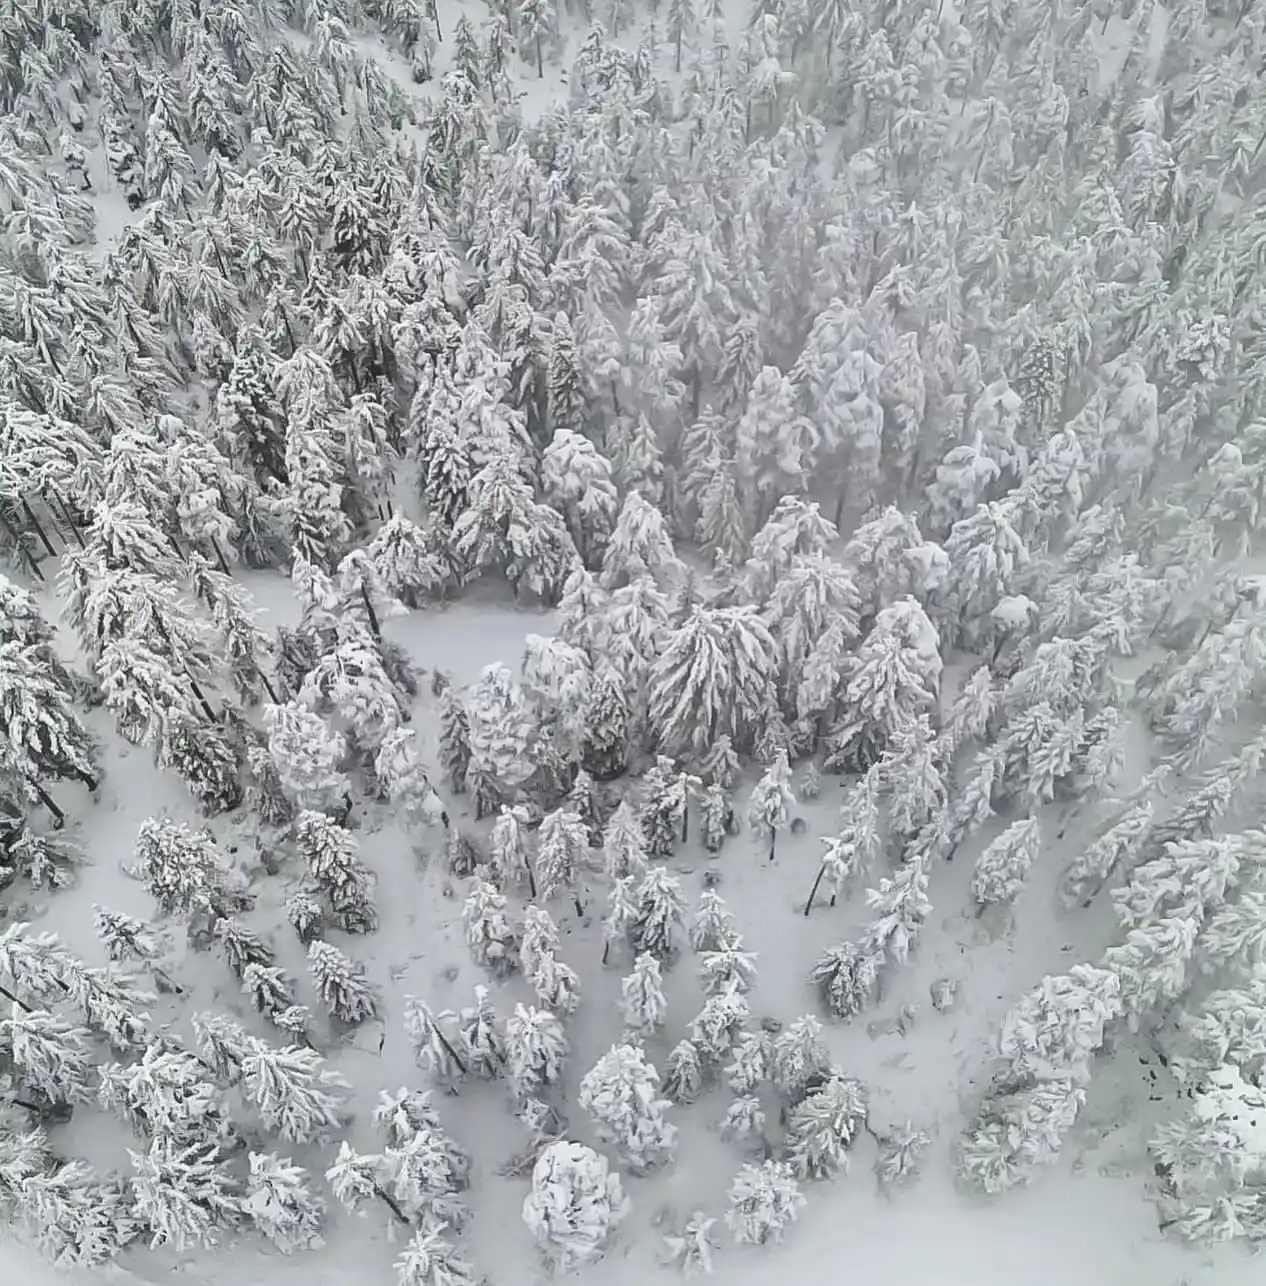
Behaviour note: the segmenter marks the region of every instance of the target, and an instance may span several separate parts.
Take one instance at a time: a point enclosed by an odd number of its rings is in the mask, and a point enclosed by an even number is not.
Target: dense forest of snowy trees
[[[1197,1242],[1266,1237],[1266,1141],[1247,1125],[1266,1052],[1266,834],[1254,827],[1266,653],[1266,599],[1252,569],[1266,488],[1263,104],[1266,4],[818,0],[758,0],[742,15],[717,1],[489,0],[486,11],[423,0],[37,0],[0,11],[0,881],[8,888],[0,947],[0,1208],[59,1264],[103,1264],[132,1244],[186,1251],[256,1233],[285,1254],[317,1246],[339,1211],[372,1211],[401,1230],[400,1286],[473,1286],[482,1276],[463,1237],[479,1182],[446,1121],[447,1094],[499,1081],[527,1231],[555,1268],[593,1261],[630,1217],[625,1179],[682,1164],[677,1134],[698,1100],[734,1153],[727,1209],[686,1211],[664,1240],[668,1262],[710,1272],[721,1226],[738,1245],[779,1242],[867,1134],[886,1190],[915,1177],[933,1122],[871,1123],[870,1089],[835,1061],[830,1032],[878,1005],[933,916],[934,876],[956,858],[970,866],[970,914],[1004,935],[1070,826],[1080,828],[1050,918],[1109,907],[1116,931],[1062,973],[1033,978],[996,1033],[996,1061],[955,1149],[960,1180],[996,1194],[1057,1160],[1109,1050],[1134,1041],[1157,1051],[1186,1092],[1151,1135],[1163,1226]],[[366,819],[391,819],[441,855],[458,930],[484,982],[456,1009],[434,995],[387,994],[367,969],[386,908]],[[185,813],[146,819],[125,862],[152,914],[88,906],[83,954],[21,908],[71,896],[84,866],[119,859],[93,849],[93,804],[120,766],[118,738],[183,784]],[[716,886],[741,832],[770,871],[814,924],[850,903],[860,926],[799,970],[807,1014],[763,1019],[749,1000],[768,961]],[[466,686],[402,644],[392,622],[498,592],[555,623]],[[418,1084],[380,1092],[371,1134],[357,1130],[338,1050],[383,1022],[408,1034]],[[589,1067],[572,1066],[572,1044],[601,965],[619,976],[620,1037]],[[75,1120],[112,1116],[130,1141],[107,1170],[75,1155]],[[241,1012],[191,1006],[181,953],[207,953]],[[247,573],[288,576],[295,623],[263,627]],[[786,857],[828,780],[839,803],[807,866]],[[285,953],[250,919],[264,886],[301,951]],[[564,923],[596,926],[583,969],[564,960]],[[694,845],[718,861],[700,890],[672,861]],[[695,975],[693,1018],[668,1003],[669,971]],[[559,103],[528,111],[533,85],[567,72]]]

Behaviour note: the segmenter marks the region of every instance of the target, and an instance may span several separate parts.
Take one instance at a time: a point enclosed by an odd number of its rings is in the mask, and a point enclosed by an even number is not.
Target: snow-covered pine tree
[[[377,1016],[379,1007],[379,996],[376,988],[364,976],[363,966],[353,961],[332,944],[318,940],[310,944],[308,950],[309,973],[322,1000],[332,1015],[342,1023],[355,1025]]]
[[[94,904],[94,928],[110,960],[117,963],[132,961],[148,963],[158,959],[167,948],[166,936],[163,929],[146,921]]]
[[[798,1102],[810,1086],[829,1073],[831,1067],[829,1052],[822,1038],[822,1026],[814,1017],[805,1015],[791,1023],[776,1036],[771,1048],[770,1077],[789,1102]]]
[[[999,903],[1011,904],[1019,894],[1040,848],[1041,836],[1037,818],[1026,818],[1011,824],[984,849],[978,857],[973,871],[972,886],[973,897],[980,908]]]
[[[536,895],[535,881],[528,854],[526,832],[528,815],[522,807],[502,807],[492,828],[489,853],[490,865],[499,887],[510,890],[529,887],[532,897]]]
[[[563,962],[552,952],[539,952],[536,956],[534,967],[528,976],[529,982],[538,1000],[545,1007],[563,1014],[570,1014],[577,1008],[580,996],[580,980],[576,972]]]
[[[632,715],[624,678],[616,668],[610,665],[603,665],[595,669],[589,691],[585,714],[585,736],[582,752],[582,763],[597,781],[609,781],[622,775],[627,769],[630,750],[630,727]]]
[[[555,429],[553,438],[541,456],[541,482],[544,499],[564,514],[572,539],[586,565],[592,567],[599,565],[609,536],[615,524],[619,500],[612,478],[612,465],[593,444],[576,432],[564,427]]]
[[[670,856],[677,841],[680,822],[678,815],[680,800],[673,787],[676,774],[674,761],[666,755],[657,755],[655,764],[643,776],[639,820],[647,854],[658,857]]]
[[[506,666],[498,664],[486,667],[471,691],[468,705],[470,758],[467,770],[468,785],[474,795],[477,818],[509,802],[515,790],[531,773],[528,718],[523,693]]]
[[[829,1013],[839,1018],[850,1019],[864,1010],[871,1002],[884,961],[882,950],[865,941],[860,944],[846,942],[824,953],[812,969],[811,980],[817,986]]]
[[[1145,797],[1129,805],[1108,828],[1091,840],[1074,858],[1061,877],[1060,894],[1066,906],[1081,905],[1086,906],[1115,873],[1123,869],[1128,872],[1139,856],[1152,824],[1155,806],[1150,798]]]
[[[999,1040],[999,1054],[1009,1060],[1014,1077],[1045,1079],[1069,1076],[1082,1081],[1089,1080],[1090,1060],[1103,1041],[1105,1026],[1120,1015],[1122,1007],[1122,989],[1120,977],[1113,970],[1075,964],[1066,975],[1049,976],[1020,999],[1005,1016]]]
[[[711,1231],[716,1222],[715,1218],[708,1217],[701,1211],[694,1211],[678,1234],[667,1235],[664,1240],[668,1263],[688,1279],[701,1273],[710,1276],[714,1272],[713,1255],[717,1247],[712,1238]],[[673,4],[681,5],[684,0],[670,0],[670,16]]]
[[[689,939],[692,949],[699,953],[711,952],[728,949],[740,940],[736,920],[721,896],[714,887],[704,887],[690,921]]]
[[[598,1137],[616,1147],[632,1173],[643,1174],[670,1161],[676,1149],[676,1128],[664,1116],[671,1103],[658,1097],[659,1074],[645,1059],[640,1049],[632,1045],[616,1045],[604,1055],[580,1081],[579,1104],[593,1118]]]
[[[614,881],[609,891],[603,921],[603,964],[608,964],[612,946],[631,944],[633,927],[638,913],[638,903],[635,889],[636,877],[630,875]]]
[[[471,1263],[459,1251],[455,1244],[444,1235],[446,1224],[418,1229],[395,1261],[398,1286],[478,1286],[479,1280]]]
[[[687,1039],[681,1041],[670,1051],[660,1089],[669,1100],[678,1104],[687,1105],[696,1101],[702,1092],[704,1084],[704,1069],[699,1050],[693,1041]]]
[[[171,914],[206,910],[223,913],[233,901],[228,892],[231,882],[228,862],[207,830],[193,831],[185,824],[163,819],[149,819],[142,823],[137,837],[135,874],[144,881],[162,913]]]
[[[469,721],[463,703],[449,684],[440,695],[440,709],[439,758],[445,777],[454,793],[461,794],[466,790],[467,776],[471,758],[470,731]]]
[[[957,1161],[958,1173],[963,1180],[988,1194],[995,1194],[1025,1181],[1034,1167],[1054,1163],[1058,1158],[1063,1141],[1081,1109],[1086,1094],[1084,1083],[1068,1075],[1030,1082],[1016,1092],[987,1098],[975,1122],[959,1142]]]
[[[867,1121],[867,1101],[864,1089],[859,1082],[833,1075],[829,1080],[797,1103],[788,1114],[787,1158],[794,1172],[802,1179],[830,1178],[848,1167],[848,1150]]]
[[[736,990],[731,990],[707,997],[703,1006],[690,1025],[690,1038],[704,1061],[714,1066],[720,1065],[739,1042],[751,1014],[750,1006],[745,996]]]
[[[702,758],[700,765],[700,771],[704,782],[710,785],[718,785],[727,791],[732,790],[742,770],[742,765],[728,733],[722,733],[710,746]]]
[[[496,977],[506,977],[515,970],[518,951],[517,936],[507,917],[505,899],[492,884],[477,878],[472,884],[463,908],[463,920],[466,939],[475,963],[490,970]]]
[[[272,1153],[252,1153],[249,1158],[250,1172],[243,1200],[243,1211],[258,1230],[282,1252],[288,1254],[301,1250],[320,1248],[324,1243],[320,1234],[325,1212],[324,1200],[310,1189],[307,1173],[288,1158]]]
[[[651,704],[647,714],[650,727],[662,748],[703,756],[721,734],[732,734],[739,748],[754,744],[761,714],[770,707],[779,654],[772,635],[754,607],[697,607],[686,622],[669,634],[651,669]]]
[[[299,891],[289,897],[285,904],[285,913],[287,919],[300,941],[305,947],[316,938],[320,937],[325,927],[325,915],[319,902],[309,894]]]
[[[349,1088],[348,1082],[338,1074],[325,1068],[322,1056],[310,1048],[278,1048],[264,1041],[252,1041],[241,1059],[241,1082],[244,1098],[255,1107],[266,1129],[274,1130],[287,1142],[301,1144],[329,1136],[346,1122],[342,1092]]]
[[[523,1219],[549,1261],[561,1272],[592,1262],[602,1256],[614,1228],[627,1216],[629,1205],[618,1176],[610,1172],[607,1160],[586,1146],[566,1140],[549,1145],[538,1159],[532,1173],[532,1189],[523,1206]]]
[[[633,810],[633,805],[626,799],[622,799],[608,821],[602,835],[602,862],[607,878],[613,882],[630,877],[639,879],[646,874],[647,860],[645,836],[641,821]]]
[[[14,1001],[9,1018],[0,1021],[0,1047],[29,1097],[53,1109],[90,1101],[89,1070],[92,1066],[87,1030],[48,1010],[32,1008]]]
[[[880,1135],[880,1151],[874,1166],[876,1176],[882,1188],[889,1189],[910,1183],[917,1175],[924,1155],[932,1140],[927,1132],[914,1126],[912,1122],[907,1121],[894,1127]]]
[[[731,1101],[717,1129],[723,1140],[743,1143],[754,1142],[756,1151],[766,1150],[769,1146],[766,1136],[767,1115],[761,1100],[756,1094],[745,1094],[737,1097]]]
[[[589,850],[589,835],[581,819],[573,808],[566,806],[547,813],[539,830],[536,869],[537,892],[545,902],[560,892],[571,892],[578,917],[584,917],[584,907],[578,892],[578,879],[587,862]]]
[[[135,1172],[132,1185],[136,1216],[149,1228],[151,1248],[168,1245],[180,1253],[194,1248],[214,1248],[224,1232],[239,1223],[244,1213],[239,1181],[225,1165],[217,1148],[199,1144],[182,1146],[165,1137],[155,1138],[145,1153],[127,1151]]]
[[[555,1082],[561,1074],[567,1054],[567,1042],[562,1023],[549,1011],[518,1004],[506,1025],[507,1065],[517,1094],[524,1099],[535,1096],[540,1089]]]
[[[759,1093],[760,1089],[769,1079],[769,1069],[773,1048],[769,1032],[759,1030],[745,1033],[740,1041],[734,1047],[734,1052],[729,1065],[725,1070],[725,1081],[732,1091],[741,1098]]]
[[[437,1016],[427,1004],[411,996],[405,996],[404,1026],[413,1048],[415,1061],[420,1069],[430,1074],[443,1084],[453,1084],[471,1069],[460,1047],[460,1037],[456,1031],[445,1033],[445,1020],[453,1018],[446,1010]]]
[[[376,927],[377,917],[371,898],[375,879],[359,858],[357,842],[351,833],[322,813],[309,810],[299,814],[292,827],[293,842],[305,864],[308,879],[324,896],[342,928],[349,932],[370,932]]]
[[[507,1061],[505,1034],[489,998],[488,987],[475,985],[475,1005],[460,1011],[460,1032],[463,1045],[469,1056],[470,1072],[487,1079],[494,1079],[503,1074]]]
[[[275,762],[283,788],[300,808],[319,809],[329,806],[347,791],[349,782],[341,767],[347,751],[345,739],[331,729],[324,719],[294,701],[281,705],[267,704],[262,707],[261,716],[268,738],[269,751]]]
[[[734,989],[743,993],[749,991],[754,983],[756,970],[756,954],[744,950],[741,936],[737,935],[717,948],[699,953],[699,971],[705,994],[712,995]]]
[[[259,934],[234,917],[225,917],[216,922],[212,934],[216,947],[235,976],[241,980],[247,967],[253,964],[267,966],[273,963],[274,955],[272,950]]]
[[[293,980],[279,967],[268,967],[258,964],[251,964],[246,967],[242,975],[242,991],[251,1001],[256,1010],[271,1020],[295,1007]]]
[[[745,1164],[739,1171],[728,1192],[730,1204],[724,1220],[738,1244],[761,1245],[782,1240],[789,1226],[796,1221],[806,1202],[791,1167],[783,1162],[768,1160],[760,1164]]]
[[[17,640],[0,642],[0,716],[7,730],[3,761],[9,772],[32,784],[70,778],[82,782],[91,792],[96,790],[99,774],[96,748],[87,730],[72,707],[73,692],[60,680],[59,670],[38,651]]]
[[[769,860],[774,861],[778,834],[788,821],[796,802],[790,784],[791,775],[786,752],[780,751],[754,788],[748,804],[748,821],[755,831],[769,842]]]
[[[631,1039],[644,1039],[655,1034],[663,1024],[667,1011],[667,1002],[663,992],[663,982],[659,964],[655,957],[646,952],[636,956],[633,971],[622,980],[621,991],[625,1028]]]
[[[714,781],[704,788],[700,804],[700,839],[706,851],[712,854],[718,854],[726,838],[737,832],[737,820],[733,802],[726,788]]]
[[[630,928],[631,939],[638,954],[648,953],[660,960],[671,959],[676,949],[675,934],[682,924],[685,909],[679,879],[662,867],[648,869],[638,886],[636,916]]]

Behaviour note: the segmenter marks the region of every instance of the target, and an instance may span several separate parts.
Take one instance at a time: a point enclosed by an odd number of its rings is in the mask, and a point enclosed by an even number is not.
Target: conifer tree
[[[580,1081],[579,1104],[593,1118],[599,1139],[614,1145],[631,1172],[641,1174],[666,1163],[675,1154],[677,1128],[665,1119],[669,1101],[657,1097],[659,1074],[645,1059],[640,1049],[632,1045],[617,1045],[607,1052]]]
[[[791,1168],[786,1163],[770,1160],[759,1164],[746,1164],[740,1170],[728,1193],[730,1205],[724,1218],[736,1241],[742,1244],[762,1245],[772,1241],[781,1241],[788,1226],[796,1220],[805,1202]]]
[[[630,929],[633,945],[638,953],[648,953],[660,960],[669,959],[675,950],[675,933],[682,923],[684,907],[679,880],[662,867],[649,869],[642,878],[637,890],[637,911]]]
[[[1040,831],[1036,819],[1028,818],[1012,824],[983,850],[977,860],[973,874],[973,897],[981,908],[991,904],[1013,902],[1021,889],[1040,847]]]
[[[630,875],[615,880],[609,892],[603,923],[603,934],[604,948],[602,961],[604,965],[608,963],[612,945],[631,944],[633,927],[638,913],[638,903],[635,890],[637,876]]]
[[[522,1098],[533,1097],[544,1087],[554,1083],[561,1075],[567,1055],[567,1042],[560,1019],[548,1011],[518,1004],[506,1025],[507,1065],[517,1094]]]
[[[864,1089],[858,1082],[834,1075],[823,1085],[802,1099],[790,1112],[788,1122],[788,1158],[793,1171],[802,1179],[830,1178],[848,1167],[848,1149],[867,1122],[867,1105]]]
[[[464,793],[467,783],[467,774],[471,758],[470,727],[464,706],[450,685],[445,687],[440,700],[440,737],[439,750],[441,766],[452,790],[457,794]]]
[[[307,1174],[289,1159],[273,1153],[253,1153],[249,1157],[250,1171],[243,1202],[243,1209],[259,1231],[285,1254],[324,1245],[320,1233],[325,1211],[324,1200],[310,1190]]]
[[[506,900],[494,886],[482,880],[475,880],[463,908],[463,920],[467,942],[476,963],[490,970],[495,977],[504,977],[513,972],[517,962],[518,945],[517,936],[506,915]]]
[[[769,840],[769,860],[774,861],[778,833],[786,825],[796,801],[790,785],[791,776],[786,752],[781,750],[753,790],[748,809],[748,820],[753,829]]]
[[[269,752],[273,757],[283,787],[300,808],[323,808],[347,791],[348,781],[340,766],[347,751],[344,738],[333,731],[321,717],[291,701],[283,705],[265,705],[262,710],[262,718],[268,737]]]
[[[587,832],[577,813],[569,806],[548,813],[540,826],[536,870],[539,897],[547,901],[560,891],[571,891],[577,915],[583,918],[584,908],[577,891],[577,881],[586,863],[589,848]]]
[[[475,986],[475,1004],[461,1012],[461,1031],[462,1043],[470,1055],[470,1071],[492,1081],[506,1070],[506,1043],[505,1034],[489,999],[487,987]]]
[[[629,1208],[618,1175],[611,1173],[606,1158],[581,1144],[558,1140],[544,1149],[534,1167],[531,1192],[524,1202],[523,1219],[550,1261],[563,1273],[600,1257],[616,1225],[626,1217]]]
[[[442,1023],[453,1016],[445,1012],[436,1016],[428,1005],[411,997],[406,997],[405,1027],[412,1044],[417,1065],[441,1082],[452,1083],[471,1069],[454,1042],[459,1040],[455,1032],[451,1040]]]
[[[656,958],[648,953],[642,953],[635,958],[633,971],[622,980],[621,989],[625,1027],[631,1038],[643,1039],[652,1035],[661,1027],[666,1016],[667,1006],[660,967]]]
[[[526,831],[527,814],[523,809],[502,807],[493,826],[490,843],[490,863],[498,884],[506,890],[529,886],[532,898],[536,896],[535,881],[528,854]]]
[[[308,949],[309,969],[314,985],[330,1012],[343,1023],[354,1025],[377,1016],[379,1001],[376,990],[363,975],[363,967],[353,961],[331,944],[319,940],[311,943]]]
[[[597,781],[607,781],[618,777],[626,771],[629,758],[632,715],[624,678],[613,666],[605,665],[595,671],[589,690],[585,713],[585,734],[581,762]]]

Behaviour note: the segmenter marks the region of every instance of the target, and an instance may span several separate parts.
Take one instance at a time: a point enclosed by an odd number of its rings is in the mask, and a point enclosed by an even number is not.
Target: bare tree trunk
[[[826,872],[826,864],[822,863],[819,868],[804,908],[803,914],[805,918],[809,917],[817,893]]]

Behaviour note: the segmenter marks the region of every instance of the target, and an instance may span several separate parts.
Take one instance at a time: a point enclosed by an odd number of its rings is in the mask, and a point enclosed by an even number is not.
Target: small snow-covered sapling
[[[682,1105],[689,1105],[697,1100],[702,1091],[704,1082],[704,1071],[698,1047],[692,1040],[687,1039],[679,1042],[669,1054],[661,1086],[662,1093],[673,1102]]]
[[[475,1004],[460,1012],[460,1036],[467,1054],[471,1073],[486,1079],[494,1079],[504,1072],[507,1061],[505,1037],[502,1027],[489,998],[489,989],[478,984],[475,988]]]
[[[437,1017],[427,1004],[411,996],[405,996],[404,1025],[413,1047],[415,1060],[419,1068],[427,1072],[443,1083],[451,1085],[470,1070],[468,1061],[459,1050],[460,1037],[455,1030],[451,1038],[444,1028],[443,1019],[455,1017],[445,1011]]]
[[[711,1236],[711,1231],[717,1220],[695,1210],[687,1220],[680,1233],[666,1236],[665,1243],[668,1265],[677,1268],[687,1279],[700,1273],[711,1276],[714,1270],[713,1255],[717,1247]]]
[[[573,1013],[580,1001],[580,982],[578,974],[550,951],[537,954],[535,966],[528,979],[540,1003],[546,1007],[564,1015]]]
[[[893,1127],[879,1136],[880,1150],[875,1163],[875,1174],[881,1186],[887,1188],[897,1187],[910,1183],[917,1177],[922,1159],[930,1143],[930,1135],[914,1126],[912,1122],[906,1121]]]
[[[766,1114],[759,1098],[754,1095],[743,1095],[732,1101],[719,1125],[721,1137],[728,1141],[746,1142],[752,1140],[764,1141]]]
[[[729,1190],[730,1205],[724,1220],[738,1244],[761,1245],[782,1240],[788,1227],[797,1219],[806,1202],[792,1169],[785,1163],[773,1160],[767,1160],[760,1164],[746,1164],[739,1171]]]

